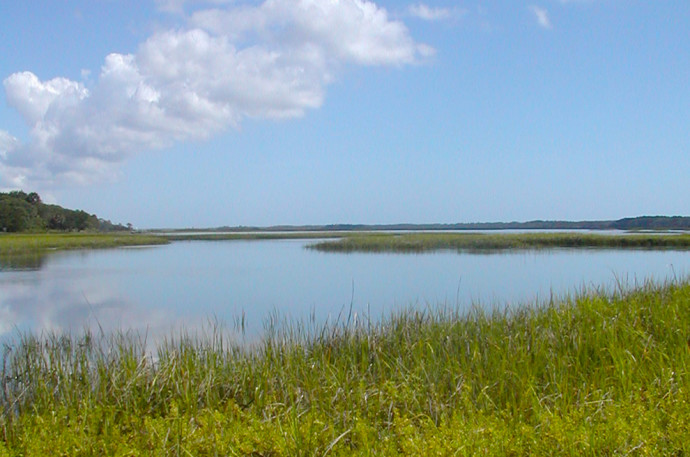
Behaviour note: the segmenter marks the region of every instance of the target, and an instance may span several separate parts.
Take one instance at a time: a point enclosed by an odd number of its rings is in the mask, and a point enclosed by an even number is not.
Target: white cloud
[[[8,103],[17,109],[29,124],[34,124],[46,117],[49,108],[53,107],[57,109],[75,105],[88,96],[88,91],[80,84],[64,78],[56,78],[42,83],[33,73],[28,72],[14,73],[4,80]]]
[[[546,9],[537,6],[531,5],[530,9],[535,16],[539,25],[543,28],[551,30],[552,26],[548,12]]]
[[[17,138],[14,137],[4,130],[0,130],[0,191],[12,190],[22,186],[24,175],[20,170],[7,164],[8,160],[12,155],[14,151],[18,148],[20,144]]]
[[[400,66],[414,63],[434,52],[433,48],[414,41],[403,23],[389,19],[385,9],[365,0],[267,0],[257,5],[198,11],[191,16],[187,28],[159,32],[149,38],[132,54],[109,54],[98,74],[88,85],[62,78],[42,81],[32,72],[15,73],[4,80],[7,102],[21,113],[30,128],[28,141],[21,145],[7,133],[0,131],[0,181],[2,185],[46,187],[63,182],[87,183],[115,177],[118,163],[139,152],[168,146],[178,141],[204,138],[240,123],[246,117],[269,119],[298,117],[322,105],[326,88],[343,64]],[[160,6],[182,5],[184,1],[165,1]]]
[[[450,8],[435,7],[431,7],[423,3],[418,3],[420,4],[410,5],[408,9],[409,14],[424,20],[432,21],[436,21],[448,19],[452,16],[453,12]]]
[[[215,34],[233,34],[228,37],[240,41],[259,39],[275,50],[287,50],[286,55],[296,53],[296,58],[308,54],[310,59],[328,59],[348,63],[368,65],[396,65],[414,63],[418,57],[418,48],[403,23],[389,19],[386,10],[364,0],[269,0],[256,7],[243,7],[227,10],[206,10],[192,14],[191,23],[200,28]]]

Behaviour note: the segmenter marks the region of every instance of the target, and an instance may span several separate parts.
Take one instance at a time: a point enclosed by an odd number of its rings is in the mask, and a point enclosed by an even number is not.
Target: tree
[[[25,200],[29,203],[33,205],[36,205],[41,203],[42,202],[40,196],[35,192],[31,192],[26,196]]]
[[[20,190],[18,191],[10,191],[7,195],[11,198],[15,199],[26,200],[27,196],[27,194]]]
[[[90,214],[82,210],[70,210],[57,205],[43,203],[39,194],[35,192],[27,193],[21,190],[4,193],[0,192],[0,231],[31,231],[47,229],[65,231],[103,230],[101,223],[96,215]],[[108,221],[103,224],[108,230],[125,230],[123,225],[114,225]]]
[[[18,232],[28,228],[28,213],[25,208],[23,208],[21,204],[11,199],[2,202],[0,205],[0,230],[7,232]]]
[[[66,227],[64,215],[60,213],[56,213],[51,216],[48,222],[48,228],[54,230],[65,230]]]

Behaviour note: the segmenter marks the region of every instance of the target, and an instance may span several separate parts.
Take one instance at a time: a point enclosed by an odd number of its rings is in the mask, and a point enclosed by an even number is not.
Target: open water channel
[[[690,251],[606,250],[576,250],[568,249],[477,254],[450,252],[415,254],[324,253],[304,248],[313,241],[291,240],[267,241],[191,241],[153,247],[61,252],[52,253],[29,266],[0,265],[0,339],[22,332],[104,330],[131,330],[144,333],[152,338],[174,334],[182,329],[192,331],[216,321],[231,329],[244,316],[246,335],[259,336],[269,316],[321,322],[351,311],[375,320],[404,307],[448,306],[466,309],[477,305],[487,307],[523,306],[594,287],[615,288],[622,284],[630,286],[651,279],[659,281],[685,277],[690,271]]]

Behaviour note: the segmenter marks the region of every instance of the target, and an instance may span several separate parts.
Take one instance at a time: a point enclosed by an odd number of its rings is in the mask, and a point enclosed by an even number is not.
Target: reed
[[[318,325],[314,320],[290,321],[273,314],[267,319],[263,338],[253,346],[240,343],[217,325],[200,336],[182,332],[161,343],[154,354],[146,353],[146,339],[136,334],[22,335],[4,345],[0,403],[0,455],[478,455],[688,455],[690,448],[690,281],[661,284],[647,283],[630,290],[622,286],[616,293],[589,290],[577,296],[489,312],[477,307],[467,314],[448,306],[402,309],[380,320],[346,311],[333,322]]]

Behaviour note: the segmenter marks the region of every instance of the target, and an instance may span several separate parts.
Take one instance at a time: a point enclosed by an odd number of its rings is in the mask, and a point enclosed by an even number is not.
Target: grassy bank
[[[35,234],[0,234],[0,255],[25,255],[44,252],[50,250],[87,249],[164,244],[169,241],[158,236],[124,233],[37,233]]]
[[[218,332],[203,338],[175,338],[160,346],[155,358],[144,355],[145,342],[134,335],[99,336],[24,336],[19,342],[5,347],[1,389],[0,455],[535,455],[688,455],[690,447],[690,282],[648,286],[615,295],[593,293],[544,305],[488,314],[477,309],[467,315],[450,309],[404,310],[376,324],[352,315],[340,323],[318,327],[297,323],[274,327],[269,321],[264,339],[252,350],[233,345]]]
[[[690,249],[690,234],[637,234],[615,235],[575,233],[439,233],[378,234],[353,234],[337,240],[329,240],[313,244],[310,248],[326,252],[425,252],[441,250],[481,251],[519,249],[578,248],[647,249]]]

